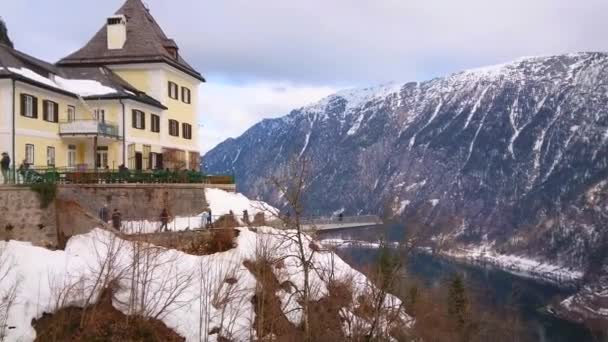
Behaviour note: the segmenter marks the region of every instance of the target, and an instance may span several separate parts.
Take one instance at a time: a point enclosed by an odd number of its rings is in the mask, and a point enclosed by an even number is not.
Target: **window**
[[[156,133],[160,132],[160,116],[159,116],[155,114],[151,114],[151,131]]]
[[[55,165],[55,147],[53,147],[49,146],[48,148],[47,146],[47,166],[50,167],[54,167]]]
[[[144,169],[152,169],[150,162],[151,146],[149,145],[143,145],[142,164]]]
[[[76,119],[76,110],[74,106],[68,105],[67,110],[67,121],[70,122],[74,122]]]
[[[175,99],[177,100],[179,97],[179,87],[176,83],[169,81],[168,84],[168,94],[170,98]]]
[[[130,144],[128,147],[128,168],[131,169],[135,169],[135,163],[136,145],[134,144]]]
[[[192,139],[192,127],[190,124],[184,123],[182,125],[182,130],[183,138],[188,139]]]
[[[31,165],[33,165],[35,161],[34,149],[34,145],[32,144],[26,144],[25,147],[25,160],[26,164]]]
[[[159,159],[158,158],[158,154],[156,153],[151,153],[150,156],[150,169],[157,169],[158,167],[158,163]]]
[[[76,145],[69,145],[68,148],[68,167],[71,168],[75,168],[76,166]]]
[[[190,104],[191,102],[191,93],[190,89],[186,88],[187,87],[183,87],[181,88],[182,92],[182,101],[185,103]]]
[[[175,120],[171,120],[170,118],[169,123],[169,133],[172,137],[173,136],[179,137],[179,122]]]
[[[37,98],[33,96],[25,94],[21,94],[21,115],[25,117],[32,118],[37,118],[38,116],[38,105]]]
[[[94,119],[101,123],[105,123],[105,109],[95,109],[93,115],[94,115]]]
[[[145,113],[139,110],[133,110],[132,115],[132,120],[133,120],[132,124],[133,128],[140,129],[145,129]]]
[[[108,147],[106,146],[99,146],[97,147],[96,160],[96,167],[99,168],[104,168],[108,167]]]
[[[48,100],[44,100],[43,103],[43,120],[50,122],[58,122],[58,104],[52,101]]]

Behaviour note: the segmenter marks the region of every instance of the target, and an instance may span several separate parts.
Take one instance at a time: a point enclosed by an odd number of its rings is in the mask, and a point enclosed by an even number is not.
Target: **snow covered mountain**
[[[235,172],[240,191],[250,196],[261,196],[277,207],[284,204],[267,182],[270,176],[280,173],[291,159],[303,156],[309,158],[316,173],[307,188],[307,205],[311,213],[328,214],[344,207],[347,214],[384,212],[387,207],[404,220],[425,220],[435,234],[447,234],[451,241],[469,244],[483,243],[503,253],[523,255],[594,274],[599,273],[604,257],[603,248],[608,240],[605,228],[608,218],[608,53],[580,53],[560,56],[526,58],[502,65],[466,71],[420,83],[408,83],[340,92],[310,106],[294,110],[283,118],[263,120],[236,139],[228,139],[203,156],[208,172]]]

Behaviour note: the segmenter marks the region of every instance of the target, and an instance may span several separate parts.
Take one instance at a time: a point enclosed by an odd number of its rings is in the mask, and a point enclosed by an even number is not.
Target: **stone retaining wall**
[[[41,208],[39,195],[28,187],[0,186],[0,239],[5,240],[10,240],[29,241],[36,245],[52,248],[56,247],[58,242],[57,233],[57,222],[56,209],[53,202],[46,208]]]
[[[97,214],[106,203],[109,210],[120,209],[124,219],[134,219],[157,218],[165,207],[173,216],[186,216],[199,214],[205,210],[207,206],[205,195],[205,186],[200,184],[97,184],[95,185],[60,185],[58,189],[58,199],[66,201],[72,201],[77,203],[85,209],[92,213]]]
[[[167,208],[172,216],[187,216],[199,214],[207,208],[205,196],[205,185],[201,184],[99,184],[97,185],[58,185],[56,200],[46,208],[41,208],[39,195],[28,187],[0,186],[0,240],[10,240],[29,241],[35,245],[52,248],[62,247],[68,238],[75,235],[86,233],[97,227],[112,229],[98,219],[98,211],[107,203],[110,211],[117,208],[121,211],[124,219],[153,219],[158,218],[163,208]]]

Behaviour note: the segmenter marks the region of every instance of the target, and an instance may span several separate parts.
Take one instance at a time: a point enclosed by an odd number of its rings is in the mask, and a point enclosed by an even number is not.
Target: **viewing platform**
[[[302,219],[302,226],[304,230],[329,231],[375,226],[382,225],[383,221],[376,215],[364,215],[360,216],[352,216],[321,218]]]

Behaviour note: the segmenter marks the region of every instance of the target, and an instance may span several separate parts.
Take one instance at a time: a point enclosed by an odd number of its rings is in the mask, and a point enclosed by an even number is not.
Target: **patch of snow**
[[[117,91],[113,88],[102,85],[100,82],[92,80],[66,79],[56,76],[55,81],[59,87],[63,89],[76,94],[83,97],[92,96],[98,96],[116,93]]]
[[[96,282],[99,271],[109,255],[114,255],[111,259],[115,287],[113,306],[125,314],[129,313],[132,296],[135,291],[139,301],[151,306],[169,301],[169,305],[159,319],[188,341],[201,341],[200,331],[205,332],[202,338],[216,342],[218,335],[206,335],[211,329],[220,325],[224,316],[233,320],[223,333],[229,334],[233,340],[247,341],[252,339],[252,318],[255,314],[251,299],[256,292],[256,279],[243,265],[244,260],[256,260],[256,251],[266,248],[284,261],[281,269],[272,269],[280,282],[290,281],[297,288],[301,288],[304,280],[299,261],[292,256],[297,254],[298,247],[293,241],[293,231],[282,231],[260,226],[256,232],[240,227],[235,248],[226,252],[203,256],[189,255],[179,251],[160,248],[158,264],[146,276],[160,281],[146,282],[146,297],[139,287],[131,287],[137,282],[131,269],[135,256],[142,251],[135,249],[137,242],[123,240],[108,231],[96,229],[87,234],[75,236],[68,241],[65,251],[52,251],[16,241],[0,242],[0,249],[4,258],[12,261],[6,277],[0,285],[0,291],[5,291],[13,284],[18,283],[17,298],[8,315],[7,326],[15,327],[7,331],[6,341],[33,341],[37,335],[31,324],[32,320],[67,306],[83,307],[88,296],[98,297],[101,291]],[[310,273],[311,300],[318,300],[329,294],[328,279],[346,280],[353,288],[353,298],[357,298],[374,286],[362,273],[353,269],[334,253],[323,249],[313,255],[310,238],[305,235],[304,253],[309,256],[317,271]],[[395,310],[402,320],[401,324],[411,325],[414,321],[404,312],[400,300],[389,294],[382,306],[388,310]],[[278,296],[281,300],[281,308],[286,314],[291,310],[302,310],[295,296],[291,296],[284,290],[279,290]],[[356,315],[356,308],[359,304],[357,300],[342,309],[350,315]],[[171,303],[170,298],[176,285],[184,289],[176,302]],[[175,284],[176,275],[192,275],[192,280]],[[215,298],[221,298],[229,293],[240,294],[217,304]],[[56,300],[60,292],[72,287],[77,290],[65,293],[63,300]],[[288,315],[294,322],[299,316]],[[228,278],[234,279],[235,283],[227,283]],[[330,279],[324,276],[331,273]],[[144,248],[151,246],[144,243]]]
[[[232,211],[237,221],[242,224],[244,223],[242,219],[243,211],[246,209],[251,220],[256,214],[263,213],[267,221],[278,216],[279,210],[262,201],[251,200],[242,194],[225,191],[220,189],[209,188],[205,190],[205,196],[214,220],[219,216],[227,215]],[[178,216],[171,219],[167,226],[168,230],[173,231],[180,231],[200,229],[205,227],[205,220],[207,213],[204,212],[197,215],[189,216]],[[158,232],[161,226],[160,217],[156,220],[133,220],[123,221],[121,230],[127,234],[141,234]]]
[[[560,285],[576,283],[582,279],[583,275],[582,271],[540,261],[524,256],[501,254],[495,251],[490,243],[486,243],[481,245],[464,248],[459,248],[442,252],[442,255],[458,260],[485,265],[491,265],[505,271],[521,276],[535,279]]]
[[[57,76],[50,79],[38,74],[31,70],[26,68],[7,68],[12,72],[32,80],[52,87],[61,90],[70,92],[80,96],[84,96],[105,95],[118,92],[114,89],[103,85],[97,81],[91,80],[67,79]]]

